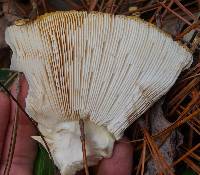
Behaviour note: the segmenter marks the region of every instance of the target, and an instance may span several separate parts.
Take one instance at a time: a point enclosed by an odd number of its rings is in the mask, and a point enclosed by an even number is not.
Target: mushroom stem
[[[88,165],[87,162],[86,152],[86,148],[85,144],[86,146],[85,139],[84,124],[84,123],[83,119],[80,119],[79,122],[80,130],[80,134],[81,132],[80,138],[82,145],[83,159],[83,164],[85,171],[86,175],[89,175]]]

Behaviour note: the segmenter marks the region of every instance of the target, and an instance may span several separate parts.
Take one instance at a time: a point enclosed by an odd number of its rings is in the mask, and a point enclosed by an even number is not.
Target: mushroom
[[[29,85],[28,95],[26,99],[26,111],[34,120],[38,122],[38,128],[44,136],[47,143],[53,156],[55,163],[60,170],[62,175],[72,175],[83,167],[81,142],[80,140],[79,119],[83,119],[85,124],[86,147],[88,164],[91,166],[96,164],[103,158],[111,156],[114,142],[122,137],[124,130],[137,119],[162,96],[166,93],[175,82],[181,71],[189,67],[192,62],[192,56],[189,49],[177,42],[173,41],[171,37],[152,25],[136,17],[130,17],[94,12],[89,13],[87,12],[67,11],[69,12],[58,12],[48,13],[27,24],[20,26],[15,25],[8,28],[6,32],[6,40],[13,52],[11,64],[11,69],[19,71],[24,73]],[[33,137],[40,142],[43,143],[39,136]]]

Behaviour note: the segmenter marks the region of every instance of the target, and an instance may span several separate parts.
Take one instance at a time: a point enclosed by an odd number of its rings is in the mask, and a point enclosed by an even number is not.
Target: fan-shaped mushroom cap
[[[120,138],[124,130],[146,111],[150,106],[169,90],[182,70],[190,66],[192,59],[191,53],[185,48],[176,42],[173,41],[170,37],[151,25],[137,18],[131,19],[130,17],[109,15],[111,14],[79,12],[71,11],[73,12],[60,12],[50,13],[40,17],[34,21],[22,26],[12,26],[7,29],[6,35],[6,39],[13,51],[11,68],[23,72],[28,80],[29,86],[29,92],[26,101],[26,110],[30,116],[38,122],[41,131],[47,140],[57,165],[61,170],[62,174],[69,173],[73,173],[82,166],[81,161],[82,158],[80,141],[78,141],[80,134],[77,120],[83,117],[86,121],[87,148],[88,156],[96,160],[111,154],[112,147],[114,140]]]

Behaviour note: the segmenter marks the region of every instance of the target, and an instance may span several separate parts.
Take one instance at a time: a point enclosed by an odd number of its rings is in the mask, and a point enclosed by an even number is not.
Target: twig
[[[188,158],[185,158],[184,161],[187,165],[191,168],[199,175],[200,173],[200,169],[199,165],[196,165],[193,161]]]
[[[162,8],[161,6],[159,7],[158,7],[153,16],[152,16],[149,21],[151,24],[154,20],[157,13],[158,14]]]
[[[82,145],[83,159],[83,163],[86,175],[89,175],[88,164],[87,164],[86,149],[85,136],[84,127],[84,123],[83,119],[80,119],[79,122],[80,130],[80,134],[81,132],[80,138]]]
[[[175,11],[171,9],[163,3],[162,2],[158,2],[159,4],[169,11],[177,17],[186,23],[186,24],[191,25],[191,23],[182,17],[177,13]]]
[[[198,85],[200,81],[197,76],[196,78],[190,81],[186,86],[181,89],[181,91],[180,91],[175,94],[172,94],[175,96],[172,96],[172,100],[170,100],[168,104],[170,107],[175,105],[180,99],[181,98],[182,98],[188,95],[188,93],[190,93],[194,86]]]
[[[198,161],[200,161],[200,156],[195,153],[194,154],[194,150],[192,153],[191,151],[189,156],[197,160]],[[182,146],[181,145],[182,149],[186,151],[187,154],[188,148],[183,145]],[[192,149],[192,148],[191,147],[191,149]]]
[[[163,137],[163,135],[165,135],[171,132],[178,127],[190,120],[195,117],[199,115],[200,111],[200,109],[197,109],[197,110],[193,112],[193,113],[186,117],[183,116],[181,117],[173,123],[173,124],[159,132],[152,135],[150,136],[154,139],[158,139],[157,138]],[[127,143],[132,143],[141,142],[145,140],[143,139],[136,139],[138,140],[126,141],[128,142],[124,141],[120,141],[118,142]]]
[[[140,175],[139,174],[142,164],[142,153],[141,153],[138,165],[136,168],[137,172],[136,170],[136,175]],[[143,149],[144,149],[144,145],[145,141],[144,139],[143,145]],[[143,151],[143,150],[142,149],[142,151]]]
[[[164,18],[168,11],[166,8],[162,14],[162,18]],[[175,1],[171,0],[169,4],[168,5],[169,9],[173,4],[174,2]]]
[[[174,175],[174,174],[171,168],[165,160],[163,156],[160,152],[157,145],[156,144],[153,140],[152,138],[146,129],[144,127],[143,131],[144,129],[144,139],[146,139],[148,147],[154,160],[156,165],[157,165],[157,170],[161,171],[160,172],[160,173],[166,171],[168,171],[169,174]]]
[[[187,122],[191,129],[193,129],[193,131],[195,131],[199,136],[200,134],[200,132],[197,127],[199,126],[195,126],[193,122],[189,121],[191,122]]]
[[[171,166],[174,166],[180,162],[185,158],[188,156],[194,151],[198,148],[200,147],[200,143],[198,144],[191,149],[185,154],[177,160],[173,162]]]
[[[154,135],[155,138],[161,137],[161,136],[173,131],[175,129],[188,121],[195,117],[199,115],[200,111],[200,109],[197,109],[197,110],[193,112],[193,113],[186,117],[182,117],[177,120],[171,125],[162,131]]]
[[[181,4],[179,0],[173,0],[179,7],[181,9],[189,16],[194,20],[197,20],[196,16],[195,16],[186,8],[185,7],[183,4]]]
[[[197,74],[193,75],[192,75],[186,78],[179,81],[178,83],[182,83],[182,82],[190,79],[195,78],[200,76],[200,73]]]
[[[136,175],[139,175],[139,172],[141,168],[141,175],[145,174],[144,173],[145,158],[146,152],[146,140],[144,140],[143,145],[141,156],[139,162],[139,166],[138,164]]]
[[[183,112],[180,114],[179,113],[180,117],[182,117],[189,112],[192,107],[198,102],[199,98],[199,97],[198,93],[194,90],[190,91],[192,92],[188,92],[191,94],[192,98],[192,100],[188,103],[187,107],[185,107]],[[169,112],[167,116],[172,116],[173,113],[177,112],[178,107],[182,107],[180,105],[188,94],[186,94],[179,98],[179,102],[178,100],[177,103],[173,105],[173,107],[170,112]]]
[[[176,40],[180,40],[182,38],[188,33],[194,29],[200,26],[200,21],[199,21],[195,23],[194,23],[185,29],[183,32],[176,36]]]

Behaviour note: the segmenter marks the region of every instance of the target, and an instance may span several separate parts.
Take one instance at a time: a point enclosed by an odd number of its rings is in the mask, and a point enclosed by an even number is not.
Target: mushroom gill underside
[[[185,48],[178,43],[173,41],[168,35],[148,23],[136,18],[93,12],[89,13],[83,12],[69,11],[71,12],[57,12],[46,14],[27,24],[20,26],[12,26],[7,29],[6,34],[6,39],[13,52],[11,69],[19,71],[24,73],[29,85],[29,91],[26,100],[26,111],[34,120],[38,122],[38,127],[45,138],[48,144],[56,164],[60,170],[62,175],[72,175],[78,170],[82,168],[82,152],[80,138],[79,123],[79,119],[85,120],[86,148],[89,165],[97,164],[100,159],[111,156],[114,141],[120,138],[123,134],[124,130],[138,118],[163,95],[167,92],[174,83],[181,71],[189,67],[192,61],[191,53]],[[40,136],[34,136],[35,139],[42,142]]]

